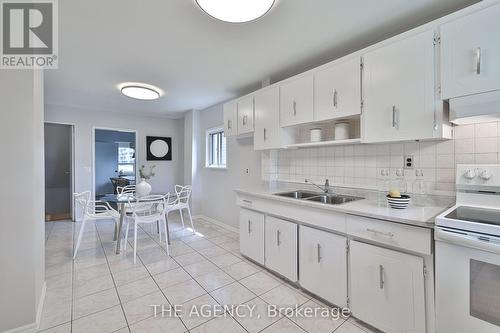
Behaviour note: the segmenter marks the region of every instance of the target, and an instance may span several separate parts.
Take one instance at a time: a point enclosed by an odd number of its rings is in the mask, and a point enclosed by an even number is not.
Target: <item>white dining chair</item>
[[[117,193],[118,195],[131,194],[135,194],[136,190],[136,186],[134,185],[127,185],[123,187],[119,186],[117,188]]]
[[[132,212],[132,215],[126,217],[125,245],[124,248],[126,251],[127,245],[130,222],[133,222],[134,226],[134,263],[136,263],[137,247],[137,228],[139,224],[151,224],[158,223],[162,224],[163,230],[167,236],[166,216],[165,213],[166,206],[165,196],[161,195],[150,195],[138,198],[135,202],[129,202],[129,208]],[[169,252],[168,240],[166,243],[167,256]],[[161,243],[162,239],[161,234],[162,232],[160,227],[159,238]],[[169,238],[165,237],[166,240]]]
[[[192,216],[190,210],[189,201],[191,197],[192,187],[189,185],[184,186],[180,185],[175,185],[175,191],[176,195],[174,199],[170,202],[167,201],[166,214],[168,219],[168,213],[175,211],[179,211],[181,222],[184,229],[185,225],[183,215],[183,210],[187,210],[193,233],[195,233],[195,228],[193,223]]]
[[[82,207],[83,211],[83,216],[77,241],[74,251],[73,259],[75,259],[80,246],[85,226],[86,223],[90,220],[109,220],[111,219],[115,221],[115,225],[118,225],[120,217],[120,214],[114,209],[106,202],[97,200],[91,200],[91,191],[85,191],[80,193],[74,193],[74,197],[75,201],[78,205]]]

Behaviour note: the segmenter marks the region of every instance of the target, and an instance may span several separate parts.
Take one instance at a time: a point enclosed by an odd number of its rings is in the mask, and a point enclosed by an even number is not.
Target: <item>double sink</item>
[[[277,193],[273,195],[291,198],[299,200],[304,200],[323,203],[324,204],[337,205],[346,203],[358,200],[365,199],[360,197],[336,194],[331,194],[316,192],[302,191],[298,190],[296,191]]]

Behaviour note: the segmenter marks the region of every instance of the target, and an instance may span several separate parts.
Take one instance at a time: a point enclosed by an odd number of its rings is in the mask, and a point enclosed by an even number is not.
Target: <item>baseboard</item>
[[[197,215],[193,215],[193,218],[196,219],[196,218],[203,219],[209,222],[228,230],[237,233],[239,233],[239,229],[232,226],[230,226],[222,222],[204,215],[203,214],[199,214]]]
[[[45,299],[47,286],[45,281],[44,282],[41,293],[36,315],[36,321],[32,323],[15,328],[5,331],[1,332],[4,333],[34,333],[38,332],[38,329],[40,326],[41,317],[43,312],[43,307]]]

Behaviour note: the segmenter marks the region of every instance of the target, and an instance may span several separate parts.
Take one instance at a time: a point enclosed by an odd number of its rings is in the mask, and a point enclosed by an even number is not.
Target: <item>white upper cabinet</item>
[[[294,79],[289,82],[287,82],[280,86],[280,125],[283,127],[296,125],[313,121],[313,74],[308,74],[308,75]]]
[[[276,149],[281,148],[281,130],[279,120],[279,87],[273,87],[271,88],[262,90],[257,92],[254,97],[255,109],[255,120],[254,143],[254,150]]]
[[[500,5],[495,5],[450,22],[441,26],[441,64],[442,98],[446,99],[500,89]]]
[[[254,130],[254,99],[253,95],[239,99],[237,103],[238,125],[238,135],[252,133]]]
[[[435,106],[435,84],[434,75],[435,71],[434,56],[434,31],[426,31],[394,42],[368,52],[363,56],[364,64],[363,84],[364,104],[362,115],[362,138],[364,142],[402,141],[406,140],[429,139],[434,137],[437,116]]]
[[[384,332],[391,333],[426,333],[424,269],[422,258],[350,240],[350,264],[351,276],[350,280],[351,300],[351,311],[354,316]]]
[[[299,283],[305,289],[340,307],[347,306],[347,268],[346,237],[303,226],[299,226]]]
[[[347,117],[360,114],[361,108],[361,84],[360,57],[354,57],[345,61],[333,64],[329,67],[314,74],[314,120],[319,121]]]
[[[233,136],[234,136],[238,134],[237,123],[237,105],[236,101],[232,101],[223,105],[224,130],[225,134],[226,137]]]

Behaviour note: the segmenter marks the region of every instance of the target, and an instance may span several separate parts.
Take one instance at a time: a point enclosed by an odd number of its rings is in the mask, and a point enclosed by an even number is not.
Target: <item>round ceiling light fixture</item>
[[[241,23],[253,21],[263,16],[270,11],[277,0],[196,0],[196,2],[201,9],[209,15],[222,21],[233,23]]]
[[[120,86],[121,93],[126,96],[134,99],[143,100],[155,100],[161,97],[160,89],[151,85],[136,83],[127,83]]]

